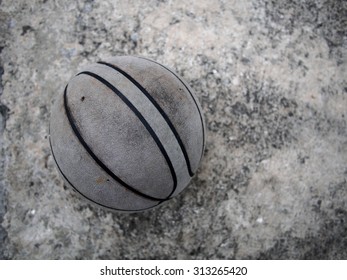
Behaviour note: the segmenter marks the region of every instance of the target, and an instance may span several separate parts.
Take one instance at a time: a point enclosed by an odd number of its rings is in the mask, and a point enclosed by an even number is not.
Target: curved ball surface
[[[51,151],[57,166],[65,182],[90,201],[110,209],[125,211],[139,211],[151,208],[179,194],[188,184],[198,167],[204,150],[205,134],[203,117],[198,101],[187,84],[175,72],[160,64],[145,58],[125,56],[113,58],[88,66],[70,80],[63,93],[57,97],[51,111],[50,132]]]

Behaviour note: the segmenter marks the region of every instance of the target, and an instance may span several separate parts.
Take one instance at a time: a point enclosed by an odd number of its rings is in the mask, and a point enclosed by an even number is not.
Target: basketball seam
[[[101,168],[115,180],[123,186],[139,195],[141,195],[146,198],[154,200],[168,200],[177,188],[177,177],[170,159],[158,137],[145,119],[141,114],[129,100],[116,88],[110,83],[106,80],[94,73],[87,71],[83,71],[76,75],[84,74],[94,78],[107,87],[113,91],[133,112],[139,119],[153,138],[164,157],[169,167],[173,181],[173,189],[166,198],[159,198],[148,195],[144,193],[129,185],[121,179],[115,174],[95,155],[91,149],[84,140],[75,124],[67,104],[67,94],[65,90],[64,94],[64,103],[68,118],[71,126],[75,134],[81,143],[87,151]]]
[[[50,136],[49,137],[49,143],[51,150],[51,154],[52,152],[53,159],[58,169],[62,175],[65,180],[70,184],[70,186],[82,196],[92,202],[98,205],[112,210],[128,212],[141,211],[147,210],[155,207],[164,202],[165,201],[159,201],[159,203],[153,206],[148,207],[148,208],[132,210],[120,209],[104,205],[88,197],[81,192],[74,186],[61,169],[56,159],[52,146]]]
[[[182,79],[176,74],[171,70],[165,66],[153,60],[146,58],[138,56],[137,57],[137,58],[149,61],[154,63],[162,67],[168,71],[176,77],[183,85],[189,93],[195,104],[198,111],[202,127],[202,134],[203,140],[201,156],[199,161],[201,161],[205,147],[205,134],[204,123],[203,119],[202,114],[196,100],[195,99],[192,93],[189,89],[188,87]]]
[[[184,157],[187,166],[188,172],[191,177],[195,175],[194,174],[191,168],[190,160],[183,142],[181,138],[173,124],[168,116],[165,112],[156,101],[143,86],[130,75],[126,72],[120,68],[112,64],[106,62],[100,61],[97,63],[99,64],[107,66],[120,73],[124,76],[136,86],[147,98],[155,107],[164,119],[167,124],[173,133],[180,147]]]

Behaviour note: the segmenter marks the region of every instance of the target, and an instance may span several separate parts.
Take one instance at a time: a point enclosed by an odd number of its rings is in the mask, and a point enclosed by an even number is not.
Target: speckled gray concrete
[[[131,1],[34,1],[2,0],[0,14],[2,79],[3,91],[1,98],[2,123],[7,119],[1,141],[4,166],[1,187],[0,214],[4,213],[0,234],[4,240],[0,257],[12,259],[165,259],[169,258],[190,259],[254,259],[303,258],[347,259],[347,139],[346,124],[347,66],[346,1],[250,1]],[[143,213],[131,214],[114,214],[91,206],[63,184],[54,167],[47,140],[50,103],[52,97],[63,89],[70,77],[85,65],[107,57],[121,54],[134,54],[149,57],[173,68],[188,81],[202,103],[208,135],[205,157],[197,175],[188,188],[167,204]]]

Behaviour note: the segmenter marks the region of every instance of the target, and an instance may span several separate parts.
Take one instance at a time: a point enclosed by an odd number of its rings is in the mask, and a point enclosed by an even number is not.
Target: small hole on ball
[[[108,179],[105,181],[109,182],[111,180]]]
[[[81,98],[82,103],[84,101],[85,97],[83,95]]]

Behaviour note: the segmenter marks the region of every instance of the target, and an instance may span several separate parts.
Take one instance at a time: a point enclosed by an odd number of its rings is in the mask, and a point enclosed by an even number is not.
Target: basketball
[[[202,111],[197,98],[184,80],[172,70],[162,64],[143,57],[119,56],[87,66],[69,81],[64,90],[56,96],[51,110],[49,142],[53,158],[64,182],[89,201],[109,209],[119,211],[141,211],[152,208],[178,195],[187,186],[197,170],[202,159],[206,137]]]

